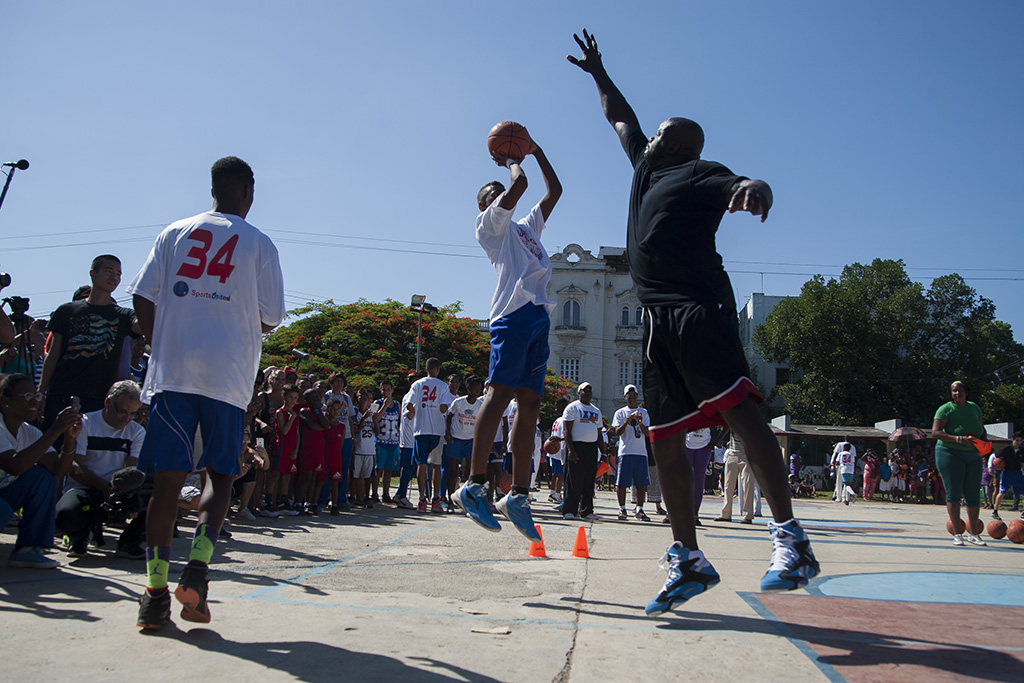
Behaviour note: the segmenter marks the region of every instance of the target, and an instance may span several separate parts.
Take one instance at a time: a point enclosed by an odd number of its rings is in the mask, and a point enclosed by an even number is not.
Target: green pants
[[[950,503],[959,503],[962,496],[966,503],[967,507],[980,507],[980,491],[982,472],[982,458],[975,449],[970,451],[951,448],[940,441],[936,443],[935,450],[936,464],[946,490],[946,501]]]

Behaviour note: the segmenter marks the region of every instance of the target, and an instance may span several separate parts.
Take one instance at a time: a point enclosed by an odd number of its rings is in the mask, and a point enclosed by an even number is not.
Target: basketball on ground
[[[957,522],[958,529],[954,530],[952,520],[947,520],[946,527],[948,533],[952,535],[957,534],[962,534],[966,529],[966,523],[960,518]]]
[[[1007,534],[1007,525],[1001,520],[993,520],[988,523],[987,532],[990,537],[996,540],[1003,539]]]
[[[1010,522],[1007,528],[1007,532],[1006,534],[1007,538],[1014,543],[1019,544],[1024,543],[1024,521],[1018,519]]]
[[[984,522],[980,518],[975,520],[971,532],[976,535],[980,534],[984,531],[985,527]]]
[[[504,121],[495,125],[490,131],[487,138],[487,149],[493,155],[510,158],[517,162],[522,162],[532,145],[532,141],[525,127],[515,121]]]

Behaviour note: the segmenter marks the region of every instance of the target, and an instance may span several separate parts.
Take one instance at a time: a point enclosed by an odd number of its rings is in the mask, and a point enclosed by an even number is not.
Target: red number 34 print
[[[177,275],[192,279],[198,279],[205,273],[213,277],[217,277],[223,285],[236,267],[230,262],[239,238],[237,234],[231,236],[215,253],[212,260],[208,262],[208,253],[213,243],[213,235],[210,231],[203,229],[196,229],[189,234],[188,239],[199,243],[190,249],[185,258],[194,259],[196,263],[183,262],[177,271]]]

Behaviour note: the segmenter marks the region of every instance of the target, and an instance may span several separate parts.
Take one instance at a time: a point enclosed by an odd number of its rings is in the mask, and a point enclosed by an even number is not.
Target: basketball
[[[1000,457],[993,458],[993,468],[998,471],[1002,471],[1005,467],[1005,463],[1004,459]]]
[[[495,125],[490,131],[487,138],[487,150],[494,156],[510,158],[517,162],[522,162],[532,145],[532,141],[525,127],[518,123],[511,121],[504,121]]]
[[[958,529],[954,531],[953,526],[952,520],[947,520],[946,526],[947,532],[951,535],[958,534],[962,534],[966,529],[966,524],[961,518],[957,523]]]
[[[1006,536],[1011,542],[1018,544],[1024,543],[1024,521],[1018,519],[1010,522],[1007,528]]]
[[[1003,539],[1007,534],[1007,525],[1001,520],[993,520],[988,523],[987,532],[990,537],[996,540]]]
[[[543,445],[543,450],[548,454],[555,454],[559,452],[561,446],[561,442],[552,438],[548,438]]]
[[[980,519],[976,519],[971,532],[976,535],[980,535],[985,528],[984,522]]]

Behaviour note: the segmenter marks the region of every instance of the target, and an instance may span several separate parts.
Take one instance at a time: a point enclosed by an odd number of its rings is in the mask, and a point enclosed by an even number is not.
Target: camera
[[[21,317],[25,315],[29,309],[30,305],[30,300],[25,297],[13,296],[15,297],[6,297],[1,300],[7,304],[11,312],[11,318]],[[0,285],[5,286],[9,285],[11,280],[8,274],[0,273]]]
[[[7,287],[11,284],[12,280],[11,275],[7,273],[0,272],[0,290]]]

